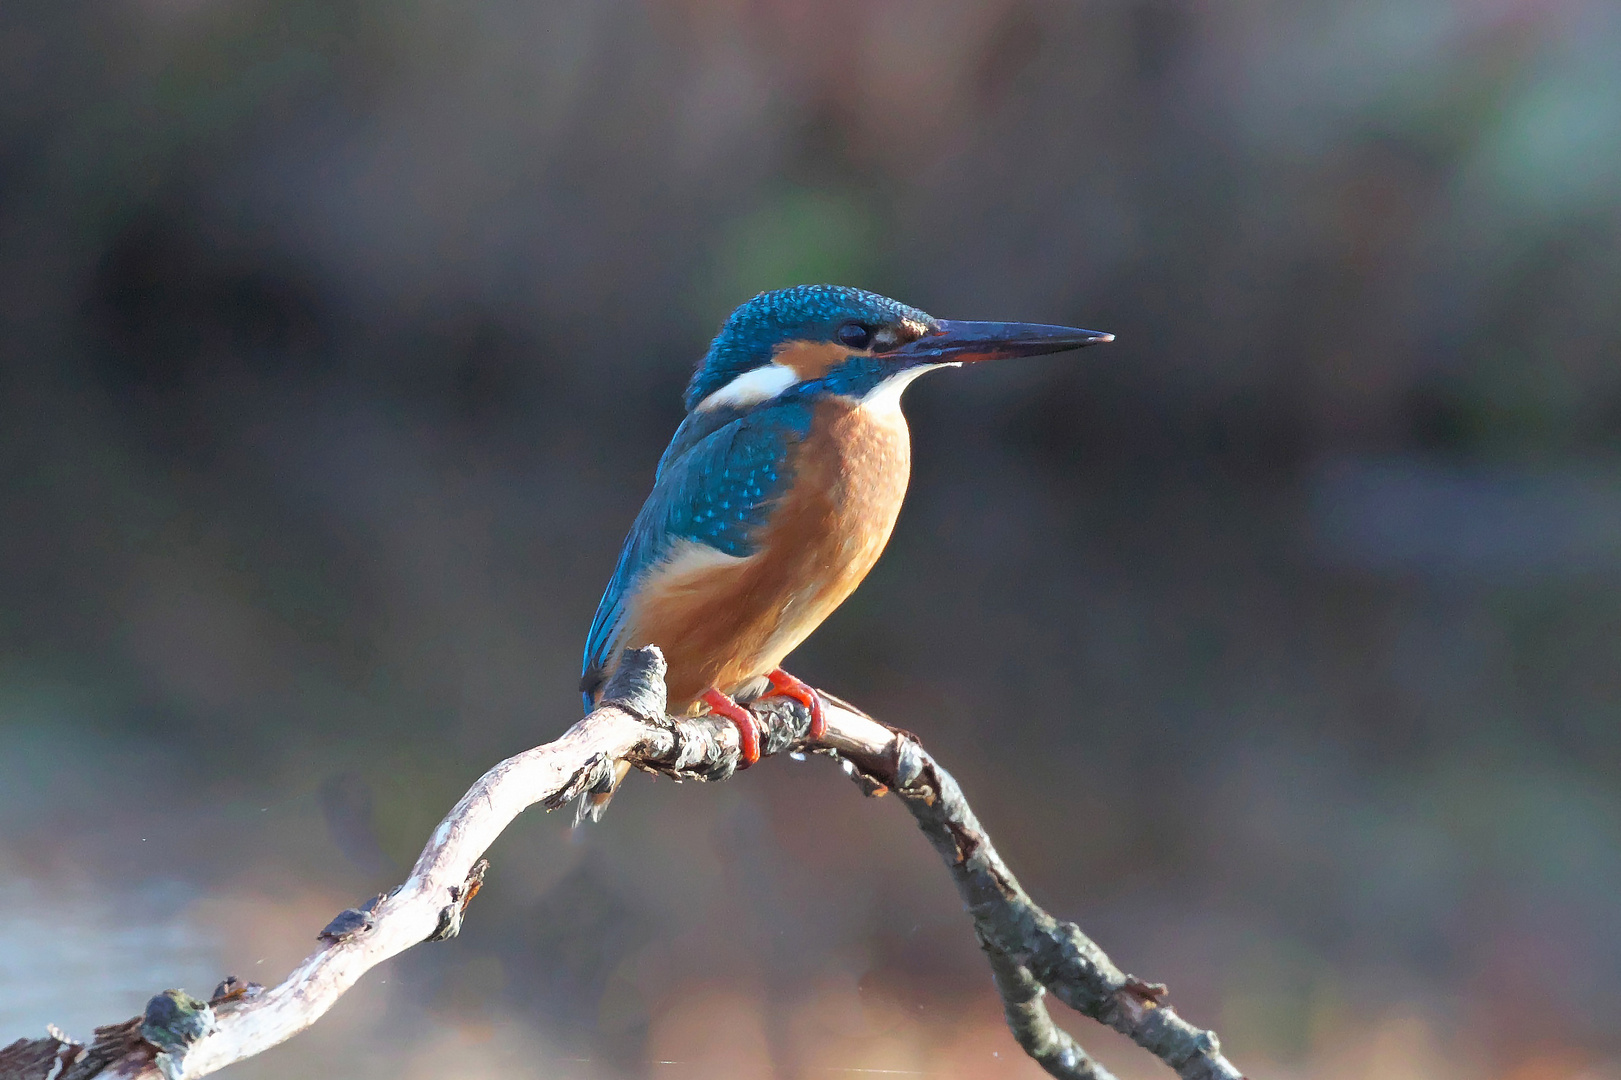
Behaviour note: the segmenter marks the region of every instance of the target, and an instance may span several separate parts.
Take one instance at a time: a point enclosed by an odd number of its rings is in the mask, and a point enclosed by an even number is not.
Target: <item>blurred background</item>
[[[1118,334],[1109,348],[935,376],[913,389],[914,485],[889,552],[863,588],[793,659],[795,672],[919,734],[954,772],[1035,898],[1086,928],[1125,969],[1158,980],[1257,1079],[1616,1080],[1621,1059],[1621,9],[1608,0],[985,0],[490,0],[484,4],[366,0],[10,0],[0,12],[0,1044],[54,1022],[82,1038],[172,985],[203,993],[225,974],[279,982],[335,911],[398,882],[436,820],[483,769],[574,721],[580,643],[700,354],[729,308],[762,288],[823,279],[871,287],[946,317],[1070,322]],[[597,829],[532,812],[502,838],[463,937],[386,964],[308,1035],[231,1071],[234,1076],[802,1078],[844,1073],[1030,1080],[945,872],[899,806],[865,800],[827,763],[776,760],[719,787],[632,780]],[[1126,1079],[1170,1074],[1090,1022],[1059,1017]]]

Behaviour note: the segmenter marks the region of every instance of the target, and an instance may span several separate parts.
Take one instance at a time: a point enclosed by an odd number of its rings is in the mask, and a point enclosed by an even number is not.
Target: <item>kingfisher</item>
[[[685,416],[658,464],[651,493],[634,521],[592,623],[584,652],[581,689],[589,713],[626,649],[656,643],[666,657],[668,702],[672,713],[714,713],[737,725],[742,768],[760,758],[759,723],[739,702],[776,694],[799,700],[812,714],[808,740],[815,742],[826,728],[817,691],[781,668],[783,660],[851,594],[881,556],[897,518],[910,478],[910,436],[899,402],[906,386],[927,371],[993,359],[1056,353],[1112,340],[1109,334],[1068,327],[1021,323],[940,320],[914,307],[856,288],[823,284],[763,292],[735,309],[714,339],[685,389]],[[613,792],[592,795],[584,813],[597,819]]]

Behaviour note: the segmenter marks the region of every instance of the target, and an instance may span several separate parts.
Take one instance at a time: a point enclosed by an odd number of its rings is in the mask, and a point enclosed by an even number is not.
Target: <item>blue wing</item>
[[[589,712],[639,577],[666,558],[672,544],[680,538],[703,543],[729,555],[745,556],[754,552],[753,534],[792,479],[786,469],[789,448],[808,434],[811,416],[809,403],[791,399],[741,414],[690,413],[660,461],[653,489],[627,536],[614,574],[600,602],[586,643],[580,687]]]

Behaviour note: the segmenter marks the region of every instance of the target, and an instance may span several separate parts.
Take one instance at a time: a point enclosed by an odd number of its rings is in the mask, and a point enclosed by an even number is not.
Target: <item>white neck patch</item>
[[[724,406],[741,408],[774,398],[798,381],[798,375],[791,367],[777,363],[770,363],[740,374],[724,386],[705,397],[697,406],[698,412]]]
[[[908,385],[919,376],[938,367],[955,365],[938,364],[934,365],[927,364],[905,369],[885,379],[860,399],[860,407],[876,415],[885,415],[899,411],[901,395]]]

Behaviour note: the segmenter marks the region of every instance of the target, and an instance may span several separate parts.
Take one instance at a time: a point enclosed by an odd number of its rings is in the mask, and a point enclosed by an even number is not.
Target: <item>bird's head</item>
[[[998,358],[1056,353],[1111,340],[1113,336],[1088,330],[1035,324],[938,320],[924,312],[877,294],[843,286],[806,285],[760,294],[733,311],[686,388],[685,403],[688,411],[724,408],[745,410],[795,389],[814,389],[867,401],[892,393],[896,397],[914,377],[932,368]]]

